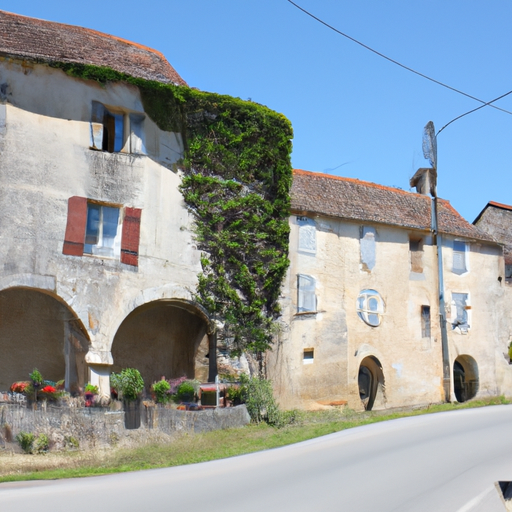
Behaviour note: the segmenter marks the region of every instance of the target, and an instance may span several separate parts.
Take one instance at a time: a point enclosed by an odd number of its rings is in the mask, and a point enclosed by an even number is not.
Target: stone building
[[[442,336],[440,320],[438,254],[431,228],[432,198],[357,180],[295,170],[292,188],[292,214],[290,220],[290,268],[284,288],[282,328],[276,346],[268,358],[268,369],[281,404],[288,408],[297,407],[310,408],[347,402],[351,408],[382,408],[444,401]],[[504,264],[502,250],[492,237],[464,220],[447,201],[440,199],[438,205],[442,261],[441,288],[445,296],[450,399],[463,401],[473,397],[512,392],[512,373],[505,358],[511,332],[504,299]]]
[[[161,54],[147,47],[87,29],[34,19],[0,11],[0,229],[0,389],[6,389],[14,380],[25,379],[35,366],[49,380],[65,379],[67,389],[74,390],[88,381],[99,385],[104,394],[109,394],[109,372],[131,366],[139,368],[148,384],[160,378],[184,375],[205,380],[208,375],[208,335],[210,322],[204,311],[193,302],[191,294],[201,267],[191,232],[191,219],[179,190],[180,176],[176,163],[184,154],[181,134],[162,130],[145,114],[138,87],[123,83],[101,83],[69,76],[55,65],[60,62],[106,66],[130,76],[172,84],[186,84]]]
[[[512,282],[512,206],[490,201],[484,208],[473,222],[478,228],[494,237],[496,241],[503,245],[505,262],[505,279]]]

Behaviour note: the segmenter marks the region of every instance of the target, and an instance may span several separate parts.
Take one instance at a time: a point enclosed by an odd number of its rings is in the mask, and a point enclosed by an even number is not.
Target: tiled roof
[[[131,76],[156,81],[186,85],[184,81],[167,61],[162,54],[148,47],[90,29],[22,16],[4,11],[0,11],[0,54],[49,62],[69,62],[108,67]]]
[[[293,211],[315,213],[349,220],[378,223],[403,227],[411,229],[429,230],[431,223],[431,202],[430,197],[355,179],[345,178],[300,170],[294,170],[293,177],[291,206]],[[461,217],[447,200],[439,199],[438,204],[439,229],[441,233],[472,239],[494,242],[493,237],[485,233]]]
[[[477,225],[479,229],[492,235],[500,243],[504,245],[504,251],[505,263],[512,266],[512,206],[492,201],[489,201],[488,203],[476,218],[473,224]]]

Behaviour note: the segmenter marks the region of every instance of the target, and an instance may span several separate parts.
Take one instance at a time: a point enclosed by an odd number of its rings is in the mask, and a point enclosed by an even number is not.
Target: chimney
[[[435,169],[431,168],[420,168],[414,175],[410,180],[410,186],[416,188],[417,193],[424,195],[431,195],[432,197],[436,197],[436,191],[437,173]]]

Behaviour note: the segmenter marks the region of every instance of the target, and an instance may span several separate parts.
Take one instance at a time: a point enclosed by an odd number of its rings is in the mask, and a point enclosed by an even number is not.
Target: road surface
[[[340,512],[503,512],[505,508],[493,484],[497,481],[512,481],[512,404],[433,414],[390,421],[356,428],[298,444],[248,455],[187,466],[70,480],[10,483],[0,484],[0,512],[129,512],[133,511],[154,512],[166,511],[237,512],[287,511]]]

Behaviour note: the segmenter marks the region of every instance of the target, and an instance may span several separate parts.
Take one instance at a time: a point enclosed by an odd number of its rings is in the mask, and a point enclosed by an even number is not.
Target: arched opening
[[[454,393],[458,402],[464,402],[475,397],[478,391],[479,386],[478,367],[476,361],[470,355],[461,355],[456,358],[453,367],[453,373]]]
[[[384,376],[381,363],[375,356],[368,356],[362,360],[359,368],[358,379],[359,394],[365,410],[371,410],[375,407],[379,407],[383,406],[385,401],[384,388]]]
[[[121,324],[114,338],[112,346],[113,366],[111,371],[118,372],[123,368],[132,367],[140,371],[148,391],[152,383],[164,376],[168,379],[184,376],[206,382],[208,378],[208,346],[207,323],[205,316],[197,307],[187,302],[161,300],[144,304],[129,314]]]
[[[71,309],[61,300],[46,292],[30,288],[13,287],[0,292],[0,390],[6,390],[14,381],[27,380],[35,367],[40,371],[44,379],[57,382],[64,379],[66,389],[73,392],[84,386],[88,379],[88,371],[84,356],[88,352],[89,340],[81,323]]]

